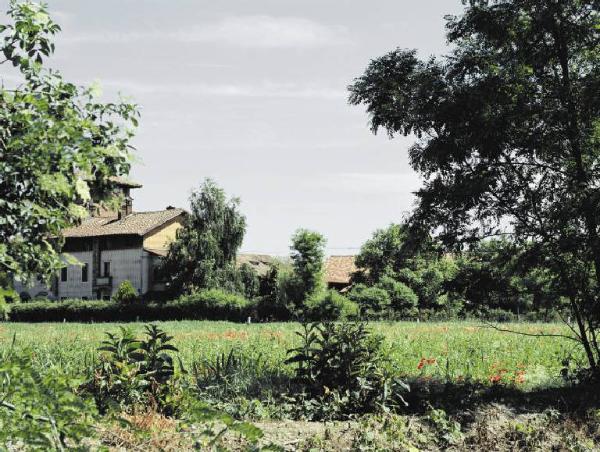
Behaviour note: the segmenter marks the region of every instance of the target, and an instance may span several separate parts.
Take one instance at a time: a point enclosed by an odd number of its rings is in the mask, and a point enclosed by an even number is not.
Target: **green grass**
[[[535,388],[560,383],[561,360],[571,354],[579,359],[583,356],[575,343],[566,339],[549,337],[539,338],[500,332],[477,323],[465,322],[431,323],[398,322],[391,323],[379,322],[370,324],[373,331],[383,335],[392,364],[401,375],[421,379],[438,378],[454,381],[469,380],[488,383],[494,375],[499,375],[503,383],[516,384],[525,389]],[[225,322],[193,321],[155,322],[173,337],[183,362],[187,367],[192,362],[215,356],[232,348],[253,356],[261,355],[263,360],[275,366],[283,366],[286,350],[299,341],[294,332],[301,327],[293,323],[277,323],[248,325]],[[34,349],[36,361],[40,367],[58,365],[68,372],[79,373],[90,363],[105,332],[117,332],[119,324],[96,324],[50,323],[46,324],[0,323],[0,350],[13,345],[18,348],[27,347]],[[559,324],[506,324],[502,327],[528,333],[567,334],[567,327]],[[134,323],[125,325],[141,334],[143,323]],[[418,369],[421,358],[435,359],[435,363],[427,364]]]

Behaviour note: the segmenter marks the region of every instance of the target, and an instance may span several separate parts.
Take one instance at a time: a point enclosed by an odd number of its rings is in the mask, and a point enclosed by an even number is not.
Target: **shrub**
[[[377,286],[386,291],[390,297],[391,308],[395,311],[402,317],[413,317],[416,315],[418,307],[419,299],[415,292],[407,285],[389,276],[383,276],[378,283]]]
[[[367,318],[379,318],[388,314],[391,302],[390,296],[386,290],[378,287],[368,287],[362,284],[358,284],[354,286],[349,295],[350,300],[356,302],[360,308],[361,315]]]
[[[5,301],[1,299],[0,300],[0,321],[4,321],[8,320],[10,311],[10,304]]]
[[[168,411],[167,400],[169,393],[168,383],[174,375],[173,358],[167,353],[179,351],[169,343],[173,338],[154,325],[145,325],[146,338],[136,339],[130,330],[122,327],[119,335],[106,333],[107,338],[98,349],[102,353],[101,358],[91,373],[89,381],[82,387],[83,391],[92,395],[100,412],[104,413],[112,406],[127,410],[136,406],[152,404],[162,411]]]
[[[78,396],[72,386],[73,377],[58,366],[44,366],[43,370],[35,362],[33,350],[22,349],[17,354],[12,349],[3,351],[0,355],[0,450],[87,450],[84,446],[85,442],[96,436],[94,425],[97,419],[97,413],[92,402]]]
[[[240,288],[245,297],[249,299],[253,299],[259,295],[260,289],[260,280],[259,276],[257,272],[250,264],[244,263],[239,267],[237,276],[239,279],[240,284]]]
[[[357,304],[337,292],[333,290],[328,290],[314,295],[307,300],[305,305],[307,317],[311,320],[319,320],[323,321],[330,320],[344,320],[357,318],[359,314],[359,308]]]
[[[386,370],[385,358],[382,352],[383,337],[372,335],[363,323],[328,323],[304,324],[304,331],[297,333],[301,338],[301,346],[287,351],[290,356],[286,361],[287,364],[296,364],[295,373],[297,381],[304,385],[308,394],[318,400],[318,409],[312,414],[317,418],[332,418],[343,417],[350,414],[361,414],[395,406],[400,402],[405,403],[401,393],[408,389],[407,385],[391,376]]]
[[[166,305],[167,308],[172,307],[182,318],[193,319],[220,320],[227,320],[238,321],[242,320],[248,315],[252,305],[247,299],[242,296],[222,291],[218,289],[209,289],[180,297],[179,299]]]
[[[138,295],[135,289],[132,284],[129,280],[123,280],[120,284],[113,298],[115,302],[123,304],[129,304],[134,302],[138,299]]]
[[[60,322],[64,321],[85,322],[118,322],[169,320],[219,320],[242,321],[250,314],[253,305],[244,297],[213,289],[194,293],[166,303],[134,303],[126,304],[109,301],[68,300],[57,302],[46,301],[14,304],[11,309],[9,320],[17,322]]]

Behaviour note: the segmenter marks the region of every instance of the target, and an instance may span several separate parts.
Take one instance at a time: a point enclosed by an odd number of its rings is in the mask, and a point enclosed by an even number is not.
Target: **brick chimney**
[[[122,187],[121,186],[124,198],[119,210],[118,215],[118,219],[121,219],[129,215],[133,212],[133,200],[130,195],[130,191],[129,187]]]

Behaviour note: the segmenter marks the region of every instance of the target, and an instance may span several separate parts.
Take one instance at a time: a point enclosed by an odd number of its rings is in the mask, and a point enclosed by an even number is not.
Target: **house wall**
[[[76,259],[81,264],[88,263],[88,275],[87,282],[82,282],[82,265],[75,264],[67,265],[67,281],[61,281],[61,276],[59,271],[58,280],[57,298],[61,299],[72,298],[84,298],[91,299],[95,298],[92,291],[92,251],[83,251],[81,252],[70,252],[69,255]]]
[[[22,299],[34,298],[39,295],[44,298],[46,298],[44,294],[48,294],[47,297],[52,299],[55,298],[52,288],[45,285],[38,280],[35,280],[31,286],[31,284],[23,283],[18,281],[14,281],[13,283],[15,291],[20,295]]]
[[[143,257],[144,251],[140,248],[133,248],[131,249],[107,250],[101,250],[100,261],[100,273],[103,277],[104,262],[110,262],[110,276],[112,276],[112,285],[111,296],[115,294],[120,284],[125,280],[129,280],[138,293],[138,294],[144,294],[144,281],[148,278],[143,276]]]
[[[182,227],[181,219],[177,218],[170,223],[168,223],[164,226],[149,233],[144,237],[143,244],[143,248],[156,249],[167,249],[169,243],[175,239],[177,230]]]
[[[121,249],[99,249],[99,277],[104,277],[104,262],[110,262],[110,275],[113,281],[109,291],[102,288],[102,296],[113,296],[121,283],[128,279],[139,294],[143,295],[152,290],[154,268],[160,257],[146,251],[141,246],[141,239],[137,247]],[[47,294],[44,298],[56,299],[79,298],[96,299],[98,294],[98,288],[94,289],[93,260],[93,251],[71,251],[67,253],[82,264],[88,263],[88,282],[82,282],[82,266],[75,264],[67,265],[67,281],[61,281],[61,272],[57,273],[56,294],[53,289],[37,281],[31,286],[14,280],[14,286],[17,293],[27,295],[32,298],[41,293]],[[174,237],[174,232],[180,227],[179,222],[166,227],[167,231],[160,231],[154,237],[154,241],[150,244],[157,244],[156,240]]]

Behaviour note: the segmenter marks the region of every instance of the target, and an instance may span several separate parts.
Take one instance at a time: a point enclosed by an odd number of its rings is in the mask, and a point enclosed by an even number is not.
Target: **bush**
[[[113,300],[118,303],[124,304],[128,304],[133,303],[138,299],[138,295],[135,289],[132,284],[129,280],[122,281],[113,297]]]
[[[184,318],[193,319],[220,320],[226,320],[239,321],[244,319],[249,315],[252,304],[247,299],[242,296],[222,291],[218,289],[210,289],[183,296],[173,302],[167,303],[166,307],[172,308]]]
[[[117,407],[121,409],[130,410],[138,406],[153,404],[162,412],[169,415],[172,410],[167,403],[170,388],[168,384],[174,375],[175,371],[173,359],[168,352],[178,352],[177,348],[170,344],[173,338],[154,325],[145,325],[146,338],[140,339],[135,338],[131,331],[122,327],[119,335],[106,333],[107,338],[98,349],[101,353],[99,361],[90,374],[90,378],[80,389],[93,396],[99,411],[103,414],[111,407]]]
[[[10,311],[10,304],[5,301],[0,299],[0,321],[3,321],[8,320]]]
[[[34,350],[22,349],[17,352],[11,348],[7,348],[0,353],[0,393],[2,397],[0,405],[0,450],[88,450],[90,439],[96,436],[97,430],[93,427],[97,420],[97,413],[92,402],[77,395],[73,383],[73,377],[58,366],[40,366]]]
[[[390,297],[391,308],[402,317],[406,318],[410,318],[416,315],[418,308],[419,298],[413,290],[405,284],[389,276],[383,276],[378,283],[377,286],[386,291]]]
[[[403,402],[402,393],[409,388],[403,382],[392,377],[387,371],[386,358],[382,351],[383,338],[372,334],[363,323],[330,323],[315,323],[304,325],[304,331],[300,332],[301,342],[299,347],[288,350],[287,364],[294,364],[296,380],[305,387],[305,391],[317,402],[307,404],[318,408],[311,413],[314,419],[335,418],[342,418],[350,414],[359,414],[392,408]]]
[[[354,286],[349,295],[350,300],[354,301],[360,308],[361,315],[367,318],[380,318],[388,315],[391,302],[390,296],[386,290],[378,287],[368,287],[362,284],[358,284]]]
[[[305,303],[306,315],[310,320],[344,320],[357,318],[359,315],[359,305],[333,290],[329,290],[311,296]]]
[[[119,322],[170,320],[219,320],[242,321],[250,314],[253,305],[247,300],[241,296],[224,292],[216,289],[194,293],[166,303],[137,303],[125,304],[107,301],[68,300],[57,302],[46,301],[14,304],[9,315],[9,320],[17,322]]]

